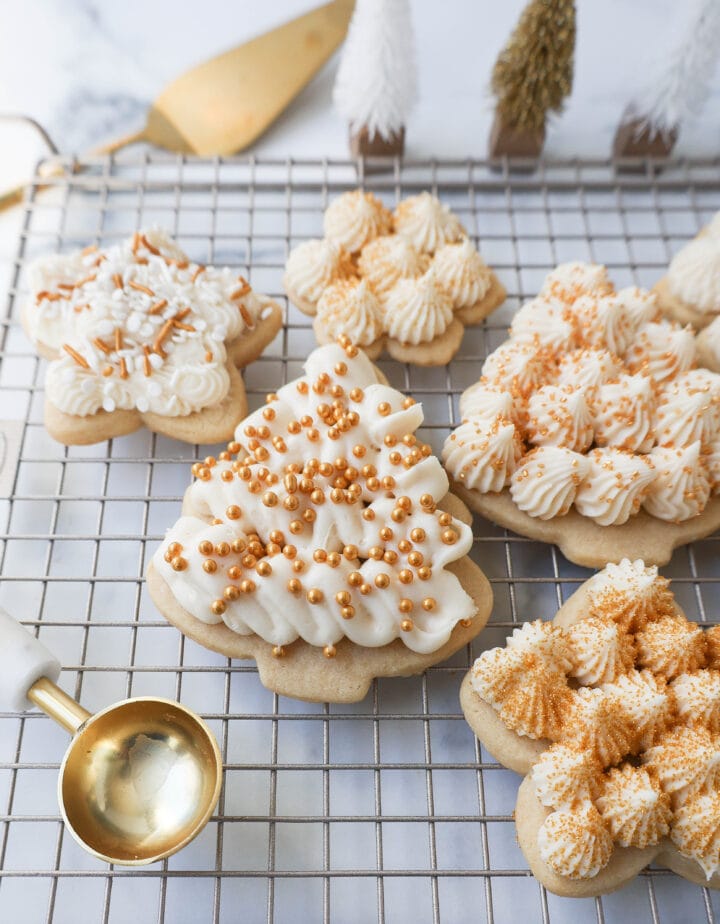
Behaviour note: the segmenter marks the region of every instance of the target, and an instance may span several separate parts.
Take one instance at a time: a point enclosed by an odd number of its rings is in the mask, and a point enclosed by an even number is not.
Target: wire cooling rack
[[[509,318],[522,299],[535,294],[546,271],[564,259],[591,259],[606,263],[617,285],[654,283],[672,255],[720,206],[719,162],[690,163],[619,176],[608,163],[546,164],[533,173],[494,172],[479,162],[396,163],[390,172],[363,172],[356,164],[336,161],[194,160],[155,154],[91,160],[40,192],[37,179],[27,202],[0,341],[0,419],[10,420],[10,496],[0,500],[1,604],[35,631],[65,664],[60,683],[92,711],[129,695],[153,694],[179,698],[206,716],[221,745],[227,773],[218,811],[198,840],[170,860],[137,871],[111,867],[84,854],[62,828],[55,796],[58,766],[67,743],[64,733],[41,714],[0,715],[0,921],[7,922],[300,922],[637,922],[715,921],[720,918],[720,897],[661,870],[648,871],[615,895],[596,900],[564,900],[547,893],[532,879],[516,842],[512,813],[519,779],[484,754],[459,712],[458,686],[480,648],[500,643],[517,621],[550,617],[588,572],[569,564],[554,548],[514,537],[476,517],[474,557],[492,580],[496,605],[489,627],[471,647],[418,678],[378,681],[364,701],[354,706],[309,705],[274,695],[261,686],[252,662],[230,661],[184,639],[158,615],[146,593],[142,575],[165,529],[177,517],[191,462],[212,449],[181,444],[144,432],[93,446],[64,448],[50,440],[42,426],[44,370],[17,323],[26,262],[37,254],[112,243],[144,225],[162,224],[196,260],[236,266],[258,289],[282,300],[281,272],[290,246],[321,231],[322,210],[333,195],[362,183],[389,202],[429,187],[454,208],[509,291],[508,302],[483,327],[467,329],[461,352],[447,368],[425,369],[382,362],[390,381],[424,402],[426,438],[439,450],[447,430],[457,422],[457,397],[478,375],[482,358],[503,339]],[[717,537],[680,550],[665,570],[690,618],[712,621],[720,609],[720,562]],[[314,341],[307,318],[289,307],[288,322],[274,343],[245,373],[251,405],[297,374]]]

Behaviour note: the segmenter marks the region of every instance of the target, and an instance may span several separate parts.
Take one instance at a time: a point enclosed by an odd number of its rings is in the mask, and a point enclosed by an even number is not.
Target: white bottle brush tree
[[[699,115],[710,93],[712,80],[720,53],[720,0],[696,0],[690,7],[687,22],[680,40],[665,58],[662,70],[654,74],[647,90],[627,107],[615,136],[614,151],[615,156],[665,156],[670,153],[678,136],[682,122],[689,117]]]
[[[403,151],[406,119],[415,100],[417,84],[412,24],[409,0],[357,0],[337,75],[333,96],[337,110],[349,123],[352,154],[384,155],[399,154]]]

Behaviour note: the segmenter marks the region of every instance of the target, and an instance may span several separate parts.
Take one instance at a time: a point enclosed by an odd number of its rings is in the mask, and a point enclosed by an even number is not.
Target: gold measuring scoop
[[[169,856],[190,842],[207,823],[218,801],[222,779],[222,758],[212,732],[201,718],[181,704],[161,698],[141,697],[124,700],[92,715],[56,685],[61,666],[48,649],[4,611],[0,610],[0,710],[23,711],[35,704],[74,736],[59,769],[58,798],[64,820],[73,837],[89,852],[108,862],[130,866],[147,864]]]

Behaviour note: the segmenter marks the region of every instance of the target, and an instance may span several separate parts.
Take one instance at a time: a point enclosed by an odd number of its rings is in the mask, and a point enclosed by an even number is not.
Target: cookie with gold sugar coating
[[[364,353],[345,341],[315,349],[306,362],[305,375],[283,386],[241,424],[225,452],[192,466],[196,480],[186,491],[181,518],[169,529],[148,570],[148,589],[164,616],[195,641],[230,657],[255,658],[262,683],[277,693],[311,701],[352,702],[364,698],[374,677],[415,675],[467,644],[484,626],[493,602],[488,580],[468,556],[472,543],[469,511],[451,494],[440,462],[416,434],[423,421],[422,407],[389,386]]]
[[[129,433],[144,425],[158,433],[190,442],[209,443],[230,438],[236,424],[248,411],[241,369],[257,357],[278,332],[283,320],[278,303],[254,292],[246,280],[229,269],[219,269],[192,262],[166,233],[152,228],[104,250],[90,247],[80,252],[39,259],[29,269],[30,296],[23,306],[21,322],[41,355],[50,360],[45,383],[45,424],[52,437],[66,444],[88,444]]]
[[[720,664],[717,654],[718,627],[706,630],[685,618],[665,580],[641,561],[625,560],[598,573],[568,598],[551,623],[528,623],[513,632],[505,647],[483,652],[462,683],[461,702],[466,719],[483,745],[502,765],[523,775],[515,811],[518,841],[535,877],[547,888],[562,896],[591,897],[620,889],[650,863],[658,863],[699,884],[720,888],[720,822],[715,807],[720,801],[720,777],[716,767],[720,743]]]

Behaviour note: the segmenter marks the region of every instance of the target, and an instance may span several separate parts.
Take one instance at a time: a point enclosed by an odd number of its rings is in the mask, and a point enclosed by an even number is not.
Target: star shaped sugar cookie
[[[93,443],[132,432],[143,425],[156,432],[189,442],[210,443],[228,438],[247,411],[245,391],[239,370],[258,356],[282,325],[282,311],[277,303],[254,292],[246,280],[229,269],[221,269],[192,262],[164,231],[152,228],[104,250],[93,247],[67,255],[57,255],[37,260],[29,269],[30,295],[22,308],[22,324],[41,355],[50,360],[45,383],[45,424],[51,436],[68,445]]]
[[[518,841],[535,877],[553,893],[574,897],[598,896],[624,886],[650,863],[656,862],[701,885],[720,888],[720,626],[706,629],[686,619],[657,568],[625,559],[618,565],[610,565],[582,585],[563,605],[551,623],[529,622],[514,630],[505,647],[488,650],[478,658],[462,684],[461,701],[465,717],[485,748],[504,766],[524,775],[515,810]]]

